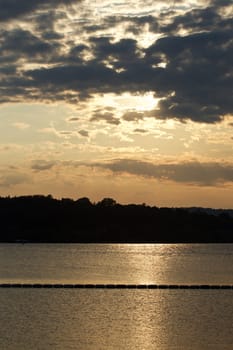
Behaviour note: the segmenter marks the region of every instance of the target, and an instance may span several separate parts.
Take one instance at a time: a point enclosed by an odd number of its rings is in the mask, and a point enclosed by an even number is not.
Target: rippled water
[[[117,244],[23,244],[0,244],[0,282],[50,282],[95,283],[158,283],[177,284],[182,283],[199,284],[233,284],[233,244]]]
[[[0,289],[0,349],[7,350],[72,350],[148,349],[163,350],[175,349],[180,350],[233,350],[233,290],[145,290],[47,289]],[[0,245],[0,282],[64,282],[87,283],[198,283],[233,284],[233,245],[27,245]]]

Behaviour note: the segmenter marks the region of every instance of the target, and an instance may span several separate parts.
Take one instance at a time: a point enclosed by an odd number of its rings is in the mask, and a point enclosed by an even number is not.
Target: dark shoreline
[[[0,198],[0,217],[1,221],[0,242],[5,243],[99,243],[114,243],[131,244],[135,243],[148,244],[155,243],[159,244],[198,243],[233,243],[233,210],[198,208],[165,208],[151,207],[144,204],[139,205],[134,204],[120,205],[110,198],[106,198],[99,202],[92,204],[88,198],[81,198],[77,200],[67,199],[56,200],[51,196],[29,196]]]

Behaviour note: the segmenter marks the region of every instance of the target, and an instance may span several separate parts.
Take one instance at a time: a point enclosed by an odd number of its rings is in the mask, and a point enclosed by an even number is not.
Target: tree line
[[[233,242],[233,217],[223,210],[218,216],[203,210],[189,210],[189,208],[161,208],[144,204],[128,204],[124,205],[117,203],[113,198],[105,198],[94,204],[86,197],[75,200],[67,198],[56,199],[51,196],[35,195],[33,196],[7,197],[0,197],[0,217],[1,221],[0,242],[35,242],[100,243],[208,243]]]

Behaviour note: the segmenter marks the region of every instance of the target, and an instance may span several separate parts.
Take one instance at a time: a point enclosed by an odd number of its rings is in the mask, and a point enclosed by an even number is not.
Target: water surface
[[[129,350],[232,350],[233,346],[233,290],[153,290],[61,289],[7,289],[0,289],[0,331],[1,349],[6,350]],[[176,284],[180,283],[189,284],[233,284],[233,245],[85,245],[73,244],[13,245],[1,244],[0,249],[0,283],[12,282],[71,283],[135,283]]]
[[[233,284],[233,244],[23,244],[0,244],[0,282],[5,283],[9,282],[36,283],[57,283],[128,283],[183,284]]]

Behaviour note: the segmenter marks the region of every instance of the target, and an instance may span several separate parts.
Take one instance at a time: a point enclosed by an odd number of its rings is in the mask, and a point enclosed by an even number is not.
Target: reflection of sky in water
[[[231,350],[233,341],[231,332],[233,315],[232,292],[221,290],[120,290],[55,289],[57,290],[21,289],[0,289],[1,316],[0,337],[4,349],[12,350],[19,349],[28,350],[33,348],[47,350],[51,349],[62,350],[113,350],[117,349],[128,350],[173,350]],[[233,283],[233,245],[194,245],[138,244],[134,245],[110,244],[84,244],[80,245],[74,244],[39,244],[11,245],[0,244],[0,282],[58,282],[93,283]]]
[[[233,245],[219,244],[179,244],[137,244],[133,245],[127,244],[66,244],[36,244],[14,245],[0,244],[0,276],[1,282],[52,282],[71,283],[132,283],[145,284],[149,283],[180,284],[184,283],[203,284],[207,283],[220,284],[233,284]]]
[[[232,350],[233,337],[232,326],[233,307],[232,302],[232,291],[218,291],[198,290],[194,291],[176,290],[92,290],[77,289],[73,290],[13,289],[7,290],[3,288],[0,292],[1,318],[0,336],[1,342],[1,349],[14,350],[29,350],[33,349],[48,350],[52,349],[61,350],[179,350]]]

